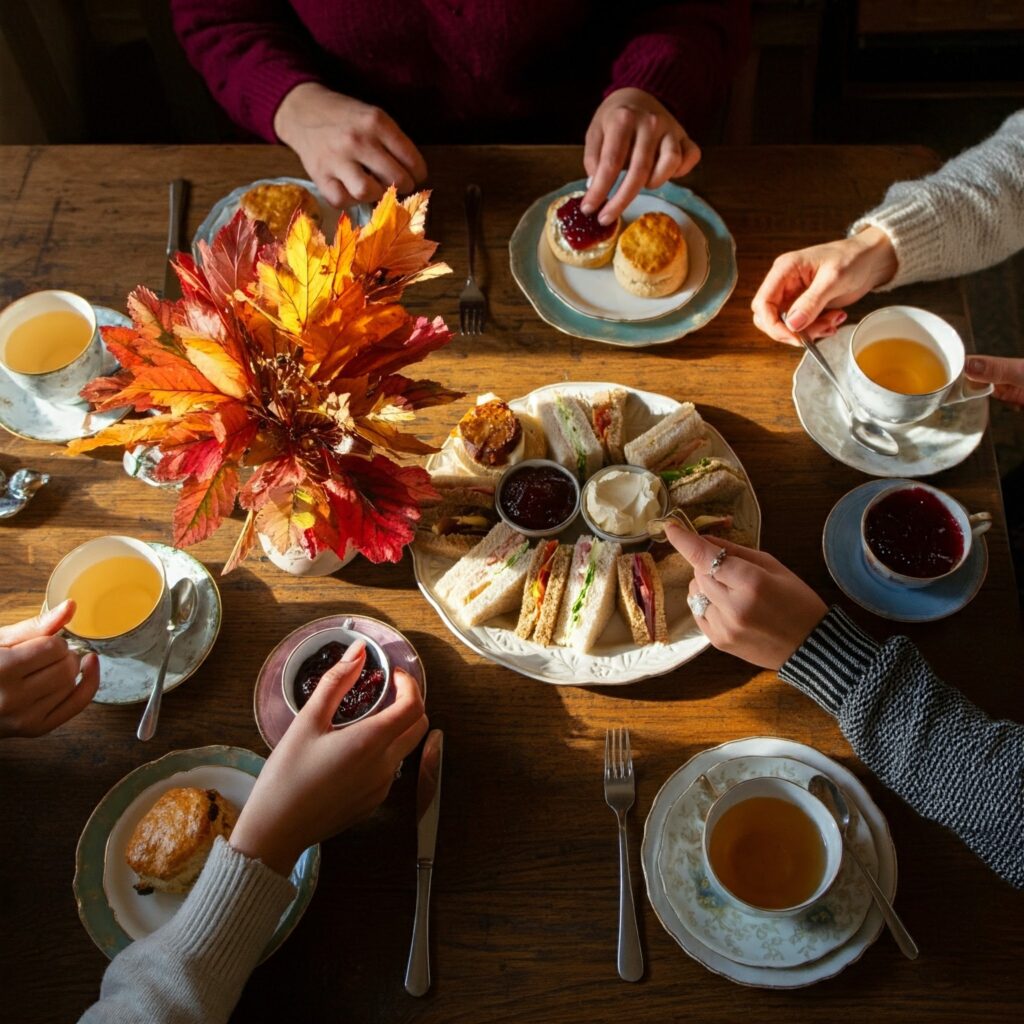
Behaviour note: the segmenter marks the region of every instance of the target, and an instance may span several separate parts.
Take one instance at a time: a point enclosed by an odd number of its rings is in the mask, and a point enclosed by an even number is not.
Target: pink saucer
[[[286,660],[299,643],[320,630],[350,622],[350,627],[376,641],[384,651],[392,668],[403,668],[417,681],[425,699],[426,695],[426,672],[415,648],[401,632],[383,621],[367,616],[338,614],[314,620],[294,631],[282,640],[267,657],[258,675],[254,692],[254,710],[257,726],[264,741],[271,750],[280,741],[294,717],[284,699],[282,691],[282,673]]]

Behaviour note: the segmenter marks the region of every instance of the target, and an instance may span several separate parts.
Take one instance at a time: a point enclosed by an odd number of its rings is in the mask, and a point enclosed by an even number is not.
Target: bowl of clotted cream
[[[620,543],[625,546],[642,544],[650,540],[648,523],[665,515],[669,504],[668,490],[661,478],[643,467],[628,465],[608,466],[594,474],[587,482],[582,493],[581,510],[587,526],[601,539]]]

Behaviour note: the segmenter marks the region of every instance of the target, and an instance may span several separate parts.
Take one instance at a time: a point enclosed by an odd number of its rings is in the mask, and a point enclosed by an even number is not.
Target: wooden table
[[[296,580],[255,557],[220,583],[226,620],[217,646],[197,675],[165,698],[158,736],[145,746],[133,738],[140,707],[92,707],[54,735],[0,743],[0,910],[4,1019],[23,1022],[71,1020],[95,998],[105,962],[77,920],[71,888],[76,841],[88,816],[105,791],[134,767],[174,749],[224,742],[265,752],[252,715],[253,678],[266,655],[284,634],[315,617],[343,609],[372,613],[400,627],[418,647],[429,670],[429,715],[448,734],[433,913],[434,988],[423,1001],[406,996],[401,985],[414,906],[414,771],[409,770],[373,820],[326,844],[318,893],[292,939],[252,977],[234,1018],[240,1021],[699,1021],[1010,1020],[1021,1007],[1024,899],[990,873],[950,834],[918,817],[860,767],[833,720],[775,676],[713,651],[668,676],[619,690],[558,689],[495,667],[455,642],[417,591],[410,563],[377,567],[360,560],[326,580]],[[840,598],[821,559],[821,525],[835,501],[865,477],[831,460],[801,431],[789,394],[798,352],[766,341],[751,325],[749,300],[776,253],[837,236],[897,178],[917,176],[935,165],[931,153],[911,148],[744,148],[709,150],[690,184],[719,211],[737,239],[740,283],[720,317],[680,343],[635,352],[565,337],[539,321],[509,276],[506,241],[525,207],[539,195],[581,174],[578,148],[492,148],[430,150],[433,232],[456,273],[408,293],[414,307],[454,322],[465,265],[462,187],[479,181],[485,198],[483,270],[492,308],[484,337],[461,339],[426,363],[430,376],[471,393],[496,389],[510,397],[559,380],[607,379],[695,401],[735,447],[751,476],[764,510],[764,543],[833,601]],[[715,976],[683,954],[639,897],[648,973],[636,987],[616,977],[617,868],[614,823],[600,786],[604,729],[630,725],[639,779],[630,837],[636,885],[643,822],[660,785],[676,767],[707,746],[750,735],[778,735],[814,745],[857,771],[888,816],[899,854],[898,908],[923,949],[916,964],[902,958],[887,933],[839,977],[810,989],[786,993],[752,991]],[[0,303],[41,287],[65,287],[117,308],[137,282],[158,288],[162,279],[167,180],[183,175],[192,181],[191,229],[226,191],[255,178],[301,171],[285,149],[253,146],[214,148],[8,148],[0,151]],[[39,606],[46,576],[61,554],[88,538],[113,531],[168,542],[173,496],[126,478],[117,461],[78,459],[2,434],[0,464],[8,473],[25,464],[50,472],[54,479],[21,517],[0,524],[2,621],[30,616]],[[907,629],[942,673],[990,712],[1023,720],[1021,628],[991,443],[987,440],[969,460],[935,480],[971,506],[996,511],[986,585],[970,606],[946,622]],[[961,288],[949,283],[910,288],[899,297],[952,317],[965,316]],[[238,530],[235,522],[193,551],[218,572]],[[854,608],[854,617],[881,638],[895,627]]]

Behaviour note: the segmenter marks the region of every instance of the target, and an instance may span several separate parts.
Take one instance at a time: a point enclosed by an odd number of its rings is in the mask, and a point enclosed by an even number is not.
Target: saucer
[[[857,866],[845,852],[841,869],[831,889],[807,911],[791,917],[773,917],[750,914],[734,906],[707,878],[702,855],[703,822],[714,798],[698,779],[679,796],[668,811],[660,839],[658,870],[666,897],[690,934],[712,949],[735,962],[755,967],[790,968],[813,962],[847,942],[855,935],[872,904],[872,895]],[[748,756],[726,760],[704,772],[719,794],[741,781],[765,776],[784,778],[806,789],[817,771],[802,762],[788,757]],[[856,814],[846,837],[872,873],[877,873],[877,856],[871,832],[861,814]]]
[[[282,690],[282,674],[286,661],[294,649],[306,638],[323,629],[348,624],[348,628],[363,633],[381,646],[393,668],[404,668],[417,681],[425,699],[427,686],[425,669],[415,648],[401,632],[383,621],[368,616],[336,614],[311,621],[289,634],[270,652],[259,671],[254,692],[254,712],[258,729],[265,743],[273,750],[295,717],[285,701]]]
[[[899,444],[899,455],[892,457],[879,455],[864,448],[852,439],[840,397],[810,354],[805,353],[793,376],[792,396],[800,422],[808,435],[836,460],[869,475],[881,477],[923,477],[933,475],[962,463],[979,445],[988,421],[988,399],[975,399],[938,410],[925,420],[904,426],[884,424]],[[849,339],[856,325],[843,326],[834,336],[816,342],[843,386],[848,391],[847,358]]]
[[[36,397],[17,384],[4,369],[0,366],[0,425],[16,436],[26,439],[63,444],[74,439],[90,436],[122,419],[131,410],[128,406],[103,412],[91,412],[86,402],[64,404],[51,403]],[[131,326],[130,318],[114,310],[93,304],[98,326]],[[104,345],[104,362],[101,375],[110,375],[117,371],[119,365]]]
[[[111,958],[136,940],[143,938],[170,920],[185,899],[184,895],[155,892],[142,897],[132,888],[136,878],[124,859],[124,849],[136,824],[165,791],[180,786],[216,789],[240,809],[248,798],[266,759],[246,749],[224,746],[211,746],[175,751],[138,768],[115,784],[95,808],[79,838],[73,887],[81,921],[100,951]],[[307,908],[316,887],[320,863],[319,845],[304,850],[289,878],[298,891],[291,905],[286,909],[260,960],[268,958],[290,934]]]
[[[168,588],[187,575],[195,583],[200,598],[195,623],[176,640],[170,657],[164,690],[165,694],[189,678],[201,665],[214,645],[221,626],[221,599],[216,583],[205,566],[185,551],[156,542],[148,542],[159,556],[164,566]],[[93,702],[104,704],[127,704],[148,700],[164,653],[163,642],[159,642],[143,655],[116,657],[100,654],[100,686]]]
[[[974,537],[966,562],[953,574],[929,586],[911,589],[881,578],[869,568],[861,546],[860,525],[864,509],[875,495],[892,485],[891,479],[866,482],[846,494],[832,509],[825,523],[822,543],[825,562],[834,581],[850,599],[879,617],[902,622],[930,622],[950,616],[965,607],[976,595],[986,577],[988,566],[987,547],[983,536]]]
[[[849,770],[809,746],[774,737],[754,737],[726,743],[699,753],[669,777],[657,795],[645,824],[641,858],[649,900],[662,925],[687,954],[715,973],[741,984],[757,987],[788,989],[807,986],[835,975],[859,958],[880,933],[884,922],[877,907],[872,905],[849,940],[815,959],[792,967],[756,966],[740,963],[712,948],[691,932],[670,902],[659,868],[662,842],[671,809],[697,778],[727,760],[752,757],[779,758],[795,761],[830,777],[842,787],[869,831],[877,856],[878,870],[875,879],[891,901],[896,889],[896,856],[885,818],[861,783]]]

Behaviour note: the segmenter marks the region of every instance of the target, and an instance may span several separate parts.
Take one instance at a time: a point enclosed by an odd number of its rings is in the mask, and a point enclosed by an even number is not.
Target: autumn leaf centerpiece
[[[462,396],[434,381],[409,378],[401,371],[452,340],[442,318],[413,317],[400,302],[405,287],[450,272],[445,263],[431,262],[437,246],[423,235],[429,192],[398,200],[393,188],[379,201],[368,224],[358,229],[343,215],[331,243],[303,212],[296,213],[283,240],[272,240],[263,224],[238,212],[209,245],[199,242],[201,263],[180,252],[173,263],[183,289],[180,301],[164,301],[142,286],[127,299],[132,327],[103,327],[103,340],[122,368],[113,376],[92,380],[81,393],[99,410],[130,406],[143,417],[126,420],[67,446],[73,455],[106,445],[151,446],[161,454],[153,476],[183,485],[173,517],[173,543],[183,547],[209,537],[238,504],[248,515],[223,572],[229,572],[245,558],[259,532],[281,553],[298,547],[311,559],[329,549],[344,557],[353,547],[373,562],[396,561],[413,536],[421,502],[437,497],[427,472],[411,460],[435,449],[404,429],[418,409],[444,404]]]

